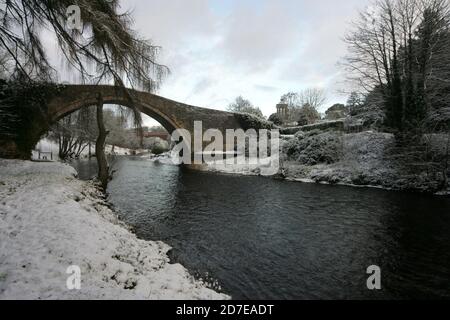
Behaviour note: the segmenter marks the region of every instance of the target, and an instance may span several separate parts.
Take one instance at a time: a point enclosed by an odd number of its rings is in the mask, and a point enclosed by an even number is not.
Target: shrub
[[[246,130],[251,129],[259,130],[262,129],[267,129],[269,130],[273,128],[273,124],[270,122],[266,120],[251,114],[245,113],[234,113],[235,117],[240,125],[242,129]]]
[[[316,122],[321,119],[321,117],[317,110],[313,107],[309,105],[304,105],[303,107],[297,110],[297,117],[298,125],[301,126],[312,124]]]
[[[159,155],[167,151],[164,147],[158,144],[156,144],[152,147],[151,151],[153,154],[158,155]]]
[[[342,135],[335,132],[322,132],[318,130],[314,130],[308,133],[298,132],[293,139],[286,144],[284,151],[290,160],[296,161],[304,165],[331,164],[337,162],[342,158],[343,150],[343,144]]]
[[[268,121],[272,122],[274,125],[278,125],[278,126],[283,124],[283,121],[280,116],[276,113],[272,114],[268,119]]]

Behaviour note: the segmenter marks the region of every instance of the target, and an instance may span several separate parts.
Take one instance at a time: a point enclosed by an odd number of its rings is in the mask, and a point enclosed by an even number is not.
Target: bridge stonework
[[[203,131],[210,129],[218,129],[225,135],[225,129],[237,129],[241,128],[239,121],[234,113],[192,106],[164,98],[154,94],[132,90],[114,86],[102,85],[66,85],[47,101],[47,118],[45,123],[35,125],[38,129],[33,130],[27,138],[31,140],[31,145],[36,144],[39,140],[48,130],[50,126],[65,116],[84,107],[96,105],[100,96],[104,104],[114,104],[129,107],[135,106],[143,113],[160,122],[163,127],[170,133],[177,129],[187,129],[193,137],[194,121],[202,121]],[[15,141],[1,141],[0,148],[0,157],[9,158],[28,158],[31,154],[31,150],[18,150]]]

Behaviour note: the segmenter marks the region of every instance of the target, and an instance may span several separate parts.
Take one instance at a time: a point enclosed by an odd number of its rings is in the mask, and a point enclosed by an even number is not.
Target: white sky
[[[298,91],[310,87],[320,87],[326,89],[328,101],[322,112],[334,103],[346,101],[346,96],[339,91],[345,89],[345,77],[337,63],[346,54],[345,45],[342,40],[351,22],[370,0],[183,0],[122,0],[122,10],[131,10],[135,21],[135,29],[144,37],[152,40],[153,44],[163,46],[159,61],[171,68],[171,75],[166,78],[158,94],[171,99],[193,105],[222,110],[240,94],[262,109],[266,117],[273,113],[281,95],[290,91]],[[151,121],[146,120],[146,125],[153,125]]]

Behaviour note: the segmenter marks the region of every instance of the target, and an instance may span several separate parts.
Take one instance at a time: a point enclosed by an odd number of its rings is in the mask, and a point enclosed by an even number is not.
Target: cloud
[[[257,90],[268,92],[273,92],[279,90],[279,88],[273,86],[267,85],[260,85],[256,84],[258,85],[254,85],[254,88]]]
[[[242,95],[261,108],[266,116],[275,112],[275,106],[282,94],[315,86],[323,87],[329,94],[328,105],[346,100],[338,94],[338,82],[345,78],[336,64],[345,53],[346,49],[342,39],[348,27],[348,23],[357,16],[358,9],[366,5],[370,0],[192,0],[122,0],[123,10],[131,9],[136,29],[142,36],[152,40],[154,44],[162,46],[160,61],[171,69],[171,75],[167,77],[158,93],[172,99],[194,105],[223,109],[238,95]]]
[[[212,12],[207,0],[191,0],[187,1],[183,0],[154,0],[150,1],[146,0],[127,0],[122,2],[123,9],[131,9],[137,27],[142,34],[153,39],[156,43],[165,47],[182,47],[189,43],[193,37],[206,37],[213,32],[212,27],[215,23]]]
[[[244,4],[237,5],[227,18],[226,17],[222,27],[223,33],[223,40],[219,45],[218,49],[226,55],[226,60],[228,63],[246,71],[257,72],[263,72],[272,68],[277,60],[282,58],[288,52],[297,48],[301,40],[299,29],[301,23],[289,8],[288,2],[274,1],[264,1],[259,3],[257,7]]]
[[[196,82],[190,94],[191,95],[196,95],[201,94],[206,91],[209,87],[213,86],[216,82],[216,81],[213,77],[209,77],[207,76],[203,78],[202,78]]]

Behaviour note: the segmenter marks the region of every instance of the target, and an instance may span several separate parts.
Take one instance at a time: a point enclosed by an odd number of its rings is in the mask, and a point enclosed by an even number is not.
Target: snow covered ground
[[[171,165],[176,165],[177,161],[174,157],[173,159],[172,156],[170,152],[166,152],[159,155],[156,155],[151,153],[147,153],[141,156],[141,158],[146,159],[149,161],[162,164]]]
[[[238,156],[234,158],[232,163],[228,163],[226,159],[206,162],[205,166],[205,170],[213,172],[242,175],[272,176],[278,174],[279,170],[279,159],[275,156],[262,159],[254,158],[250,158],[243,156]]]
[[[398,190],[420,191],[430,193],[449,194],[450,186],[443,185],[445,180],[442,173],[423,160],[424,151],[416,146],[398,148],[393,134],[368,131],[364,132],[347,134],[331,131],[329,132],[313,132],[305,133],[299,132],[294,138],[287,141],[283,144],[281,161],[282,173],[287,180],[296,181],[371,187]],[[436,149],[442,146],[442,141],[437,141],[429,146]],[[435,151],[434,154],[442,153],[442,151]]]
[[[170,247],[164,243],[138,240],[108,207],[93,184],[80,181],[73,176],[77,173],[70,166],[59,163],[41,163],[13,160],[0,160],[0,299],[226,299],[230,297],[211,290],[203,283],[194,279],[181,264],[170,264],[167,254]],[[81,271],[81,290],[68,290],[67,280],[74,275],[65,273],[70,266],[78,266]]]
[[[242,156],[237,156],[233,165],[227,164],[225,160],[209,161],[200,165],[190,166],[196,170],[238,175],[274,176],[288,180],[306,183],[335,184],[359,187],[370,187],[397,190],[417,191],[442,195],[450,195],[450,183],[445,184],[446,180],[443,171],[439,169],[445,156],[448,136],[434,135],[427,136],[428,153],[433,155],[434,160],[425,161],[425,144],[415,144],[398,147],[393,134],[374,131],[367,131],[355,133],[346,133],[339,131],[326,131],[316,130],[308,132],[299,132],[294,135],[282,135],[280,142],[280,157],[267,158],[262,160],[254,159],[250,162]],[[150,160],[165,164],[174,164],[178,161],[171,157],[169,152],[158,156],[144,156]]]
[[[35,147],[36,148],[32,152],[32,160],[40,160],[38,150],[45,153],[52,153],[53,160],[59,160],[59,155],[58,157],[59,149],[58,144],[46,138],[41,139]],[[105,145],[105,153],[108,155],[133,155],[133,150],[110,145]],[[81,153],[80,158],[87,158],[89,155],[89,151],[87,147]],[[95,144],[92,144],[91,151],[92,155],[95,155]],[[136,153],[144,152],[146,150],[135,150]],[[48,157],[48,155],[46,154],[43,155]]]
[[[269,176],[277,174],[279,170],[279,161],[277,157],[271,157],[263,159],[259,159],[255,158],[251,159],[240,156],[233,158],[233,163],[227,163],[226,154],[224,154],[222,160],[210,160],[200,165],[194,165],[190,167],[200,171],[204,171],[236,175],[248,175],[252,176],[267,175]],[[153,162],[168,165],[178,165],[182,161],[169,152],[167,152],[160,155],[149,154],[141,156],[143,158]]]

